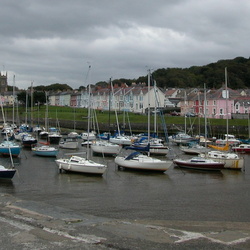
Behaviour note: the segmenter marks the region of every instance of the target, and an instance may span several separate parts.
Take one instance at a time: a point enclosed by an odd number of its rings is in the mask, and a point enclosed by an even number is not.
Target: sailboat
[[[119,166],[124,168],[140,170],[144,170],[155,171],[164,172],[169,169],[169,168],[173,163],[172,161],[168,160],[163,160],[151,157],[149,149],[150,145],[148,144],[147,146],[148,150],[147,155],[137,151],[132,153],[128,156],[117,156],[115,159],[115,163]],[[150,77],[151,75],[150,70],[148,70],[148,111],[150,110]],[[148,142],[150,141],[150,112],[148,112]]]
[[[105,139],[101,139],[99,136],[99,139],[92,142],[91,147],[92,151],[94,154],[111,155],[118,155],[120,151],[122,148],[122,146],[116,143],[111,142],[110,139],[110,130]],[[110,119],[110,100],[109,102],[109,121]],[[110,78],[110,84],[112,87],[112,83]],[[109,131],[110,129],[110,120],[109,122]]]
[[[149,142],[149,146],[150,144],[149,150],[151,155],[167,155],[169,151],[169,147],[168,146],[164,144],[163,140],[157,136],[157,106],[161,106],[160,105],[157,94],[156,87],[156,83],[154,80],[155,103],[154,118],[154,132],[152,136],[150,136],[150,140],[148,142],[148,136],[142,136],[135,140],[132,144],[133,147],[146,147]],[[166,128],[165,120],[163,119],[162,118],[163,127]],[[165,135],[166,142],[168,139],[167,135]],[[160,110],[160,114],[162,117],[162,114]],[[168,132],[164,131],[165,133],[166,134]]]
[[[118,118],[117,111],[115,107],[115,112],[117,127],[117,131],[114,136],[110,137],[109,140],[112,143],[121,145],[126,146],[131,145],[131,137],[126,135],[124,135],[126,134],[121,132],[119,123]],[[115,99],[113,86],[111,81],[111,88],[114,101]]]
[[[76,139],[80,138],[80,136],[76,131],[76,121],[75,117],[76,113],[75,107],[73,111],[74,116],[73,123],[73,131],[69,132],[67,136],[69,138]]]
[[[214,170],[219,171],[223,169],[224,169],[225,162],[218,162],[212,159],[207,158],[205,152],[204,157],[199,156],[191,158],[192,159],[175,159],[173,160],[174,164],[178,166],[178,167],[197,170],[216,171]],[[204,85],[204,107],[205,127],[205,148],[207,148],[206,146],[207,130],[206,111],[206,92],[205,83]]]
[[[6,156],[10,156],[10,154],[14,157],[18,157],[19,153],[20,155],[21,150],[21,146],[18,144],[12,141],[9,141],[9,139],[6,140],[1,142],[0,145],[0,154]],[[7,135],[6,138],[8,137]]]
[[[12,157],[11,150],[9,150],[10,160],[11,158],[11,164],[12,168],[8,168],[4,167],[6,166],[0,165],[0,179],[12,179],[14,176],[16,172],[16,169],[14,167],[13,159]],[[0,96],[1,109],[2,113],[3,121],[5,124],[5,118],[3,108],[2,100],[2,96]],[[8,137],[6,134],[6,136],[8,142]]]
[[[45,90],[46,105],[45,118],[45,122],[44,126],[45,126],[41,132],[40,131],[39,136],[41,139],[45,139],[48,140],[48,96],[46,91]]]
[[[99,163],[97,163],[89,159],[89,145],[87,145],[87,153],[86,158],[73,155],[69,158],[63,158],[55,160],[57,165],[58,165],[60,171],[62,170],[80,173],[91,174],[95,174],[102,175],[107,170],[107,166],[103,164]],[[91,103],[90,104],[91,96],[91,87],[89,83],[88,89],[89,87],[88,104],[88,129],[87,133],[89,133],[90,129],[90,121],[91,109],[90,111]],[[89,67],[89,72],[90,70],[90,65]]]
[[[205,157],[209,159],[212,159],[218,162],[221,162],[225,164],[224,167],[225,169],[240,170],[244,167],[244,158],[239,156],[238,154],[226,151],[218,151],[212,150],[214,151],[210,151],[206,154],[202,154],[199,156],[204,157]],[[227,86],[227,68],[225,68],[225,87],[226,101],[228,100],[228,95],[229,97]],[[226,134],[228,135],[228,105],[226,102],[226,118],[227,124],[226,126],[227,132]],[[228,141],[224,147],[226,148],[227,146],[229,149],[229,144]],[[214,150],[216,147],[217,146],[213,146]],[[219,149],[221,148],[217,147],[218,150],[221,150]]]

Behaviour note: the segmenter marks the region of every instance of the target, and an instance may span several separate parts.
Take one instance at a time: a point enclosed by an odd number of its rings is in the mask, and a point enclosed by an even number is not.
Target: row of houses
[[[190,112],[198,116],[204,117],[206,108],[206,116],[209,118],[220,118],[224,119],[228,118],[232,118],[232,114],[249,114],[250,104],[250,90],[233,90],[224,86],[218,89],[212,89],[206,90],[206,96],[204,93],[204,89],[195,88],[191,89],[169,89],[165,90],[161,89],[156,86],[147,87],[144,83],[139,85],[125,86],[119,87],[117,86],[112,89],[108,88],[95,88],[90,91],[87,89],[83,91],[69,91],[52,93],[48,93],[49,105],[56,106],[68,106],[78,108],[86,108],[90,105],[93,109],[100,110],[112,110],[132,112],[142,114],[147,112],[148,106],[150,109],[159,108],[179,108],[181,115],[185,115],[186,113]],[[12,105],[15,99],[13,93],[5,92],[2,96],[2,102],[6,105]]]

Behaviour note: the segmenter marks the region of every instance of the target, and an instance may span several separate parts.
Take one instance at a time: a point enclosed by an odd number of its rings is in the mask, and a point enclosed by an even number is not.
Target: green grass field
[[[73,121],[86,121],[88,117],[88,110],[85,108],[59,107],[51,106],[50,105],[48,113],[48,119],[55,119]],[[140,123],[147,123],[148,116],[144,114],[125,113],[117,111],[119,121],[121,124],[124,120],[127,124],[129,121],[131,124]],[[93,112],[93,116],[96,117],[97,122],[104,123],[116,123],[116,116],[114,111],[110,112],[97,110]],[[164,116],[166,124],[185,124],[185,117],[171,116],[166,114]],[[39,109],[37,107],[33,109],[33,120],[37,121],[45,118],[46,106],[40,106]],[[248,126],[248,119],[230,119],[228,122],[230,126]],[[186,124],[199,125],[204,125],[204,118],[192,117],[186,117]],[[215,119],[209,118],[207,122],[211,125],[226,126],[226,119]],[[21,107],[18,111],[19,111],[19,117],[24,119],[26,115],[31,118],[31,113],[30,111],[26,113],[25,108]],[[6,108],[5,111],[8,118],[12,117],[12,108]],[[151,122],[153,123],[154,119],[154,115],[151,115]]]

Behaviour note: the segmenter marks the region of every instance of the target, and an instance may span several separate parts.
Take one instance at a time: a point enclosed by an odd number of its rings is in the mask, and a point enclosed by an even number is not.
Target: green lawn
[[[61,107],[50,106],[48,113],[48,118],[53,119],[64,120],[87,121],[88,115],[88,110],[83,108]],[[118,112],[118,119],[121,124],[125,120],[126,123],[130,122],[131,124],[136,123],[147,123],[147,115],[143,114],[125,113],[125,117],[123,112]],[[101,123],[108,123],[110,118],[110,123],[116,123],[116,117],[114,111],[110,112],[106,111],[102,112],[97,110],[95,111],[93,116],[97,116],[97,121]],[[178,117],[174,116],[164,115],[166,124],[185,124],[185,118],[183,117]],[[42,106],[38,109],[36,106],[33,110],[33,120],[35,121],[40,119],[45,118],[46,106]],[[248,119],[231,119],[227,122],[229,122],[229,126],[248,126]],[[191,124],[200,125],[198,124],[204,125],[204,118],[191,117],[186,118],[186,122],[189,126]],[[226,126],[226,119],[207,119],[210,125],[219,125]],[[20,106],[19,111],[19,115],[23,120],[26,115],[25,108]],[[12,108],[4,108],[8,118],[12,117],[12,112],[13,114]],[[155,117],[151,114],[151,121],[152,123]],[[26,114],[30,117],[30,111]]]

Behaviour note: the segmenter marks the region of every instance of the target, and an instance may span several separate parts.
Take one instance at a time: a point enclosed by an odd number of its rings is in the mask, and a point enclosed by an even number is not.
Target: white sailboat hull
[[[116,136],[118,137],[110,138],[110,142],[117,144],[123,145],[127,145],[127,146],[131,145],[131,138],[120,136]]]
[[[142,170],[144,170],[159,171],[164,172],[169,169],[169,167],[173,164],[172,161],[164,161],[154,158],[144,155],[140,155],[132,159],[126,160],[126,157],[117,156],[115,159],[115,163],[119,166],[126,168]]]
[[[57,159],[56,162],[59,167],[59,170],[63,170],[68,171],[81,173],[92,174],[102,174],[106,171],[107,167],[106,165],[100,164],[87,159],[75,156],[73,156],[69,159]]]
[[[122,147],[120,145],[107,142],[96,142],[91,145],[91,150],[92,148],[93,153],[102,154],[108,154],[112,155],[115,154],[115,155],[119,153]]]

